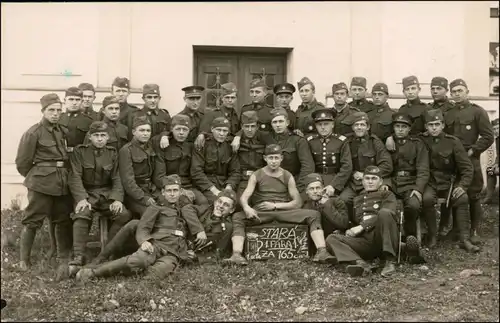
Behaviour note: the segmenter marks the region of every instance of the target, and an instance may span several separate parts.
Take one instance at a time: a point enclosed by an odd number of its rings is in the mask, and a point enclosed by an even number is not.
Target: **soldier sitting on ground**
[[[129,271],[142,269],[147,270],[146,278],[152,278],[161,279],[173,272],[182,261],[188,259],[186,237],[188,232],[196,237],[196,245],[202,245],[206,243],[207,237],[202,225],[197,217],[192,212],[182,212],[179,202],[181,194],[181,178],[176,175],[165,176],[162,194],[165,199],[161,205],[151,205],[146,210],[138,224],[135,237],[140,247],[137,251],[130,255],[99,265],[94,268],[83,268],[77,274],[76,279],[83,280],[93,277],[102,277],[119,273],[124,270]]]
[[[384,277],[389,275],[395,271],[394,262],[397,256],[399,244],[396,210],[396,196],[388,190],[381,190],[383,180],[380,169],[376,166],[368,166],[364,171],[362,182],[364,190],[354,199],[354,207],[355,213],[352,220],[355,226],[346,231],[345,235],[332,234],[327,237],[326,242],[328,250],[335,255],[338,262],[351,262],[347,267],[347,271],[352,277],[365,275],[371,273],[371,266],[365,261],[379,257],[386,262],[381,273]],[[418,242],[414,236],[407,236],[406,250],[418,254]]]
[[[321,216],[318,211],[301,209],[302,201],[292,174],[279,166],[284,158],[280,145],[272,144],[266,147],[264,157],[267,165],[253,173],[250,177],[247,186],[240,199],[243,212],[236,213],[233,217],[233,255],[229,258],[224,260],[224,263],[233,263],[247,266],[247,261],[242,255],[245,231],[245,226],[268,223],[274,221],[289,223],[305,223],[309,225],[311,237],[318,251],[313,259],[314,262],[327,263],[335,259],[326,250],[323,230],[321,224]],[[251,197],[252,205],[248,205]]]

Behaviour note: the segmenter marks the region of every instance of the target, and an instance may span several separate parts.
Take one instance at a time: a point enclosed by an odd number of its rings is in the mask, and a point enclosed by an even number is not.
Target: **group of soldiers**
[[[126,102],[131,88],[127,78],[116,77],[112,84],[112,94],[104,98],[99,112],[94,110],[95,88],[87,83],[67,89],[63,101],[53,92],[40,98],[43,119],[25,132],[20,141],[16,161],[17,169],[25,178],[29,203],[23,214],[19,269],[29,271],[31,250],[36,233],[47,216],[54,225],[58,264],[57,280],[73,275],[81,279],[126,271],[147,270],[147,276],[162,277],[176,269],[180,264],[194,262],[197,252],[213,246],[217,257],[223,264],[247,264],[243,251],[246,226],[272,222],[307,223],[317,251],[312,260],[319,263],[348,263],[347,270],[354,277],[372,272],[368,260],[379,258],[385,263],[381,275],[388,276],[395,270],[394,261],[400,248],[409,256],[418,255],[420,245],[415,239],[417,218],[423,218],[428,228],[426,244],[430,249],[436,246],[438,236],[454,238],[469,252],[479,252],[478,231],[482,212],[479,197],[484,185],[479,156],[493,144],[495,131],[498,157],[498,118],[491,123],[485,110],[468,100],[468,87],[463,79],[450,82],[441,76],[431,80],[432,104],[420,102],[420,84],[415,75],[403,78],[403,90],[408,102],[396,112],[387,104],[389,91],[385,83],[376,83],[371,90],[372,102],[366,99],[367,90],[365,77],[353,77],[349,88],[344,82],[332,85],[334,108],[327,108],[315,99],[315,84],[306,76],[296,84],[302,102],[295,112],[289,107],[297,88],[291,83],[278,84],[272,89],[277,98],[275,107],[265,104],[269,89],[263,79],[251,80],[250,89],[251,103],[236,109],[238,90],[234,83],[222,84],[219,105],[201,109],[204,87],[194,85],[183,88],[185,108],[174,116],[160,106],[160,87],[155,84],[144,84],[142,96],[144,107],[140,109]],[[93,217],[105,217],[110,221],[109,240],[96,258],[88,263],[85,250]],[[404,210],[404,243],[398,237],[398,199]],[[443,207],[438,231],[435,205],[438,197],[448,200]],[[499,160],[489,171],[488,188],[495,188]],[[451,214],[454,228],[447,232]]]

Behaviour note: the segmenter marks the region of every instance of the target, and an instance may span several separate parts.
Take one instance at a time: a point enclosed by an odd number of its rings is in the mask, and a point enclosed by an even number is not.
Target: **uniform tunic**
[[[358,109],[359,111],[367,113],[376,108],[375,107],[373,104],[373,102],[367,100],[367,99],[364,98],[360,100],[353,100],[348,104],[351,106]]]
[[[410,135],[418,135],[418,134],[426,131],[425,126],[425,112],[430,109],[429,105],[421,101],[419,97],[416,99],[411,101],[409,100],[404,104],[400,107],[399,112],[401,112],[409,115],[413,122],[410,132]]]
[[[305,136],[312,134],[316,132],[315,125],[314,121],[312,117],[312,113],[317,110],[324,109],[325,107],[323,103],[319,102],[315,99],[311,103],[305,104],[303,103],[298,106],[296,113],[296,120],[295,125],[296,129],[300,130]]]
[[[336,230],[340,230],[344,231],[349,228],[349,218],[346,206],[344,202],[338,197],[330,197],[326,202],[322,204],[318,201],[314,201],[307,199],[302,208],[307,209],[315,210],[320,212],[322,220],[322,225],[324,232],[325,236],[327,236],[331,233]]]
[[[185,115],[189,117],[190,121],[190,131],[188,136],[186,140],[189,142],[194,142],[196,139],[200,131],[200,126],[201,122],[204,117],[205,113],[204,110],[199,109],[195,111],[192,110],[187,107],[185,107],[179,114]]]
[[[129,142],[128,137],[128,128],[120,122],[112,121],[105,117],[101,120],[104,121],[108,126],[108,130],[107,130],[109,137],[107,145],[114,147],[118,151],[127,143]],[[90,144],[89,137],[88,132],[83,143],[86,144]]]
[[[375,135],[385,143],[388,137],[390,137],[393,131],[392,122],[392,115],[395,113],[390,108],[387,103],[382,106],[374,106],[374,109],[367,113],[370,123],[370,133]]]
[[[333,109],[338,113],[335,118],[334,133],[345,136],[349,135],[353,133],[352,125],[349,121],[349,116],[356,112],[359,112],[360,110],[346,103],[344,106],[340,107],[335,106]]]
[[[129,126],[129,138],[132,138],[132,127],[134,118],[139,117],[146,117],[151,124],[151,137],[153,141],[159,141],[162,136],[168,136],[170,132],[171,128],[171,123],[172,119],[168,111],[165,109],[155,108],[157,109],[150,109],[145,107],[141,109],[129,114],[127,123]]]
[[[79,145],[84,143],[85,138],[90,126],[94,120],[89,115],[85,114],[80,111],[74,112],[66,112],[62,114],[59,123],[62,126],[66,127],[68,131],[67,134],[67,148],[68,152],[72,152],[74,148]]]
[[[272,117],[271,112],[274,108],[266,103],[252,103],[250,104],[242,105],[240,117],[245,111],[256,111],[258,119],[258,126],[261,131],[268,132],[272,131],[271,123]],[[241,116],[240,119],[241,122]]]
[[[237,112],[233,109],[222,106],[221,107],[210,109],[207,108],[203,117],[200,124],[200,133],[204,133],[206,135],[211,133],[211,125],[213,120],[218,117],[223,117],[229,120],[230,126],[229,133],[231,138],[235,136],[241,128],[239,118]]]
[[[403,139],[395,139],[396,150],[391,153],[393,165],[392,181],[393,191],[397,194],[402,194],[407,191],[416,190],[422,194],[429,180],[429,153],[425,145],[421,139],[412,137]]]
[[[240,145],[238,152],[238,156],[240,165],[241,173],[241,181],[240,181],[237,193],[238,197],[242,194],[248,183],[248,180],[251,174],[257,170],[265,166],[265,162],[263,156],[265,148],[265,144],[255,136],[252,138],[246,138],[244,133],[241,138]]]

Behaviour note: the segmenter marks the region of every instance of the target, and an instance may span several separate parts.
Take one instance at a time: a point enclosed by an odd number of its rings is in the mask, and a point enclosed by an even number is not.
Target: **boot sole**
[[[354,265],[350,265],[346,267],[347,274],[348,272],[351,277],[360,277],[368,275],[370,272],[365,270],[362,266]]]
[[[334,265],[338,264],[338,261],[336,257],[329,257],[325,259],[319,261],[320,264],[327,264]]]

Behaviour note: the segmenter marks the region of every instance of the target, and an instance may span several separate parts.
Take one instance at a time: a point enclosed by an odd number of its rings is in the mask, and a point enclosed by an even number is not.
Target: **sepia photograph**
[[[499,322],[499,4],[492,1],[256,1],[222,2],[1,2],[1,322],[54,321],[76,322],[85,321],[219,321],[367,321]]]

